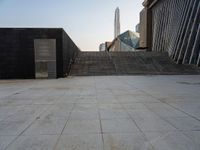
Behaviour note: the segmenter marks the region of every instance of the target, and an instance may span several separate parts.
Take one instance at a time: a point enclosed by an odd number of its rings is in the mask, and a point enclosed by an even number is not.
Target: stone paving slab
[[[155,150],[199,150],[199,144],[193,140],[184,135],[184,134],[180,132],[176,132],[172,131],[174,132],[145,132],[145,135],[151,144],[153,145],[154,149]]]
[[[38,135],[36,136],[21,136],[16,139],[7,149],[10,150],[53,150],[54,146],[55,145],[58,138],[58,135],[50,135],[52,136],[46,135]]]
[[[104,140],[105,150],[153,150],[153,148],[151,144],[150,145],[147,139],[146,139],[142,133],[124,133],[120,133],[122,134],[116,133],[118,134],[104,134]]]
[[[63,132],[63,134],[84,134],[82,133],[89,134],[99,134],[101,133],[100,124],[99,120],[69,120]]]
[[[0,150],[4,150],[16,137],[17,139],[17,136],[0,136]]]
[[[103,150],[103,146],[102,135],[100,134],[78,134],[74,135],[74,134],[72,135],[62,135],[59,140],[55,148],[55,150]]]
[[[50,80],[0,80],[0,150],[134,150],[199,150],[200,146],[199,142],[200,134],[200,75],[193,76],[189,75],[187,76],[116,76],[86,77],[69,77],[64,79]]]

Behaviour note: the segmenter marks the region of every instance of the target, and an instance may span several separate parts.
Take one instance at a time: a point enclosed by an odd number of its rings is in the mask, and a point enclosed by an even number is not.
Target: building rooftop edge
[[[145,7],[146,7],[150,8],[154,6],[159,0],[143,0],[145,1],[141,4]]]

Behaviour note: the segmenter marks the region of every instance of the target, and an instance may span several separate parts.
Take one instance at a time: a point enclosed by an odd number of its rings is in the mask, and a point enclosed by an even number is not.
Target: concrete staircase
[[[70,73],[71,76],[90,76],[113,75],[162,75],[195,74],[200,74],[200,70],[196,67],[191,66],[187,65],[180,65],[176,64],[169,58],[167,53],[149,52],[80,52],[77,57],[74,64],[72,66]]]

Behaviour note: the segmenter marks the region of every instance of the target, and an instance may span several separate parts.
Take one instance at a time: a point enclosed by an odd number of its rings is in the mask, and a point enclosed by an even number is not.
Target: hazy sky
[[[68,34],[81,50],[98,50],[100,43],[107,41],[112,41],[114,36],[114,14],[116,7],[120,7],[121,23],[121,32],[128,30],[135,30],[135,26],[139,21],[139,13],[143,7],[142,6],[143,0],[0,0],[0,27],[63,27]]]

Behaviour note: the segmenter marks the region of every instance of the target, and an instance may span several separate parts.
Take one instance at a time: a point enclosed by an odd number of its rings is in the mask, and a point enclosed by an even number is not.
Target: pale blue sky
[[[128,30],[135,30],[135,26],[139,21],[139,13],[143,7],[142,6],[143,0],[0,0],[0,27],[63,27],[68,34],[81,50],[98,50],[100,43],[107,41],[112,41],[114,34],[114,12],[116,7],[119,7],[121,12],[121,32]]]

